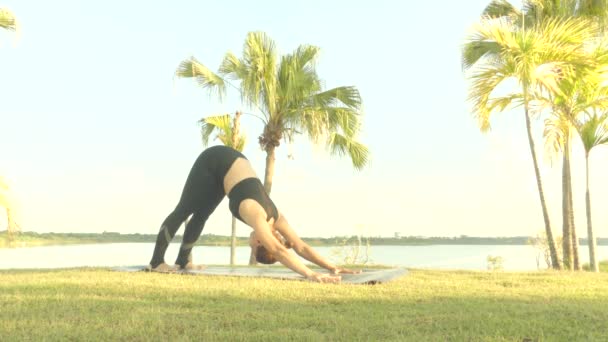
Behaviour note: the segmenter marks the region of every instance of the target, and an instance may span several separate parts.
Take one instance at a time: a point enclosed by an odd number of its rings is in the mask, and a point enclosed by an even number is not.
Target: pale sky
[[[4,0],[0,5],[12,10],[22,26],[18,34],[0,31],[0,151],[0,171],[11,183],[19,205],[19,217],[24,231],[49,232],[84,232],[157,233],[161,223],[176,204],[193,161],[203,149],[197,122],[202,117],[249,109],[240,104],[238,94],[229,93],[226,101],[220,104],[192,81],[172,78],[180,61],[192,56],[216,71],[227,50],[241,56],[243,42],[249,31],[264,31],[275,40],[280,53],[289,53],[302,43],[321,47],[317,69],[327,88],[352,84],[360,90],[364,104],[364,130],[361,140],[371,148],[373,163],[361,173],[354,170],[348,159],[330,158],[322,147],[315,147],[302,137],[291,147],[296,160],[288,160],[289,147],[282,145],[278,150],[272,198],[301,236],[371,235],[474,236],[534,235],[544,228],[521,108],[495,115],[491,133],[481,134],[466,102],[467,82],[460,68],[460,49],[468,31],[488,1],[443,2],[367,1],[83,1],[71,0],[43,1]],[[591,155],[591,176],[594,226],[599,237],[608,237],[608,148],[597,148]],[[561,162],[548,163],[541,138],[542,128],[537,120],[534,127],[554,233],[561,235]],[[573,162],[577,229],[580,237],[586,236],[584,201],[584,161],[577,144]],[[244,152],[262,177],[265,155],[256,143],[262,129],[255,118],[244,116],[243,127],[250,140]],[[230,216],[226,199],[208,221],[203,233],[230,235]],[[250,229],[241,223],[236,234],[245,236]]]

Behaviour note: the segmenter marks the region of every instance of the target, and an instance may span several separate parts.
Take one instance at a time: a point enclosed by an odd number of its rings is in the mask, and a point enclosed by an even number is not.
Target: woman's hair
[[[266,264],[273,264],[277,262],[277,260],[272,253],[270,253],[263,245],[259,245],[261,246],[258,246],[256,251],[255,254],[256,259],[259,263]]]

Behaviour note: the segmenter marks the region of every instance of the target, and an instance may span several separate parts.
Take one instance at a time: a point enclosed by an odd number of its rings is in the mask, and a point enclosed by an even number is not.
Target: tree
[[[246,141],[245,137],[240,134],[240,118],[242,113],[237,110],[232,121],[229,114],[224,115],[208,117],[200,120],[203,145],[208,146],[210,137],[215,133],[217,139],[221,141],[225,146],[231,147],[241,152],[243,151]],[[230,264],[234,266],[236,257],[236,218],[232,215],[231,234],[231,241]]]
[[[505,18],[525,27],[536,25],[547,18],[574,17],[588,18],[599,24],[600,33],[607,27],[608,19],[608,2],[592,0],[568,0],[564,1],[548,0],[523,0],[523,11],[520,11],[505,0],[493,0],[484,11],[484,15],[495,18]],[[570,140],[572,136],[570,132],[572,128],[570,122],[579,112],[566,109],[557,114],[556,118],[563,122],[552,126],[563,130],[560,137],[560,149],[563,153],[562,175],[562,206],[563,228],[563,260],[566,268],[580,270],[578,247],[578,240],[575,228],[570,163],[571,147]],[[575,97],[576,94],[569,94]]]
[[[570,192],[570,157],[571,125],[568,117],[563,113],[553,109],[552,113],[545,121],[545,127],[544,131],[545,143],[550,156],[552,157],[562,151],[562,162],[562,235],[563,233],[562,246],[563,255],[562,258],[564,269],[570,269],[574,266],[573,253],[573,239],[571,235],[572,231],[570,224],[570,213],[572,212],[569,207],[571,203],[569,196]]]
[[[15,213],[14,206],[15,202],[13,198],[7,181],[0,175],[0,206],[6,211],[7,221],[7,227],[8,239],[9,243],[13,241],[16,234],[21,230],[15,219]]]
[[[462,63],[464,71],[472,69],[469,77],[472,81],[469,93],[469,99],[473,104],[473,110],[482,131],[488,131],[490,127],[490,117],[493,112],[505,110],[508,106],[523,106],[528,140],[534,168],[539,196],[553,267],[559,270],[560,266],[543,190],[531,128],[530,104],[536,97],[539,90],[555,92],[560,78],[576,70],[583,69],[588,61],[583,52],[584,43],[596,34],[595,26],[588,20],[571,18],[547,18],[527,29],[523,20],[519,26],[513,16],[493,18],[485,15],[474,28],[462,50]],[[502,96],[493,96],[495,89],[507,79],[515,79],[521,91]],[[499,1],[503,6],[506,1]]]
[[[7,221],[7,230],[9,242],[11,242],[15,234],[19,231],[19,227],[16,223],[14,217],[14,211],[13,207],[14,205],[8,185],[5,179],[0,176],[0,206],[6,211]],[[11,31],[17,30],[17,25],[15,17],[9,10],[0,7],[0,28],[2,28]]]
[[[600,84],[602,71],[606,66],[606,56],[608,52],[603,44],[599,44],[590,54],[590,61],[595,61],[595,68],[586,68],[568,78],[563,78],[559,84],[559,91],[550,99],[546,100],[552,108],[552,114],[545,122],[545,136],[548,149],[554,152],[563,151],[563,175],[562,179],[563,197],[563,219],[564,225],[563,234],[564,264],[566,268],[580,270],[580,265],[578,249],[578,239],[574,223],[573,212],[572,183],[570,167],[571,141],[577,131],[575,126],[580,117],[584,115],[590,110],[597,108],[605,108],[608,104],[608,99],[605,92],[605,88]]]
[[[349,156],[355,169],[362,169],[369,162],[369,150],[357,140],[361,125],[361,99],[358,90],[351,86],[343,86],[323,91],[322,82],[318,76],[315,67],[315,61],[319,53],[318,47],[303,44],[290,54],[279,57],[276,50],[274,41],[262,32],[252,32],[247,35],[243,50],[243,57],[239,58],[230,52],[226,54],[217,73],[213,72],[193,57],[181,62],[176,72],[177,77],[194,78],[202,86],[221,99],[226,95],[226,86],[231,86],[239,92],[243,102],[261,114],[264,125],[263,131],[259,137],[259,145],[266,153],[266,161],[264,179],[265,191],[271,193],[275,164],[275,150],[283,140],[292,141],[295,133],[305,133],[313,141],[324,139],[331,155]],[[229,80],[239,82],[233,85]]]
[[[585,151],[586,188],[586,208],[587,224],[588,242],[590,261],[590,269],[595,272],[599,272],[599,264],[597,259],[596,250],[597,245],[592,226],[591,205],[589,182],[589,154],[594,147],[601,145],[608,145],[608,111],[601,115],[592,114],[584,121],[579,121],[575,126],[581,138]]]

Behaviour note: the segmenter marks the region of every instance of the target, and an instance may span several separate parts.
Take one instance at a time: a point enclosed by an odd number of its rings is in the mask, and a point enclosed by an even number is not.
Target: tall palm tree
[[[16,31],[18,27],[15,17],[12,13],[12,12],[7,9],[3,8],[0,8],[0,28],[6,29],[10,31]]]
[[[585,120],[578,121],[575,125],[583,144],[585,151],[586,188],[586,208],[587,224],[588,242],[590,262],[590,267],[592,271],[599,272],[599,265],[596,254],[596,249],[597,245],[592,226],[591,205],[589,182],[589,154],[594,147],[601,145],[608,145],[608,112],[604,112],[601,116],[596,114],[591,115]]]
[[[357,140],[361,125],[361,100],[359,92],[355,87],[347,86],[324,90],[315,68],[315,61],[319,53],[319,47],[302,45],[290,54],[279,57],[276,50],[274,41],[262,32],[252,32],[247,35],[241,59],[229,51],[225,56],[217,73],[213,72],[193,57],[181,62],[176,72],[177,77],[194,78],[202,86],[222,99],[226,93],[227,86],[231,86],[239,91],[242,101],[260,113],[265,126],[259,138],[260,147],[266,152],[266,161],[264,179],[265,190],[270,194],[275,166],[275,150],[283,140],[292,140],[295,133],[305,133],[313,141],[324,139],[332,155],[348,155],[356,169],[362,169],[369,161],[369,150]],[[230,80],[238,83],[233,85]]]
[[[564,234],[563,245],[565,266],[570,269],[580,270],[580,264],[578,248],[578,239],[574,223],[573,210],[572,182],[570,168],[571,143],[573,136],[577,133],[576,125],[580,118],[591,110],[602,109],[608,107],[608,95],[606,91],[606,86],[602,84],[608,69],[608,48],[606,40],[596,39],[587,43],[587,50],[591,67],[579,70],[570,77],[563,77],[559,83],[559,91],[546,101],[551,106],[553,113],[545,122],[545,134],[547,145],[554,151],[562,150],[563,154],[563,194]]]
[[[560,111],[554,108],[551,115],[545,120],[544,132],[545,142],[551,156],[552,156],[562,151],[562,222],[563,226],[562,231],[562,250],[563,254],[562,258],[564,269],[573,269],[575,263],[574,254],[573,233],[571,215],[572,211],[570,207],[572,203],[571,198],[571,191],[570,144],[572,132],[571,125],[570,111]]]
[[[229,114],[224,115],[208,117],[200,120],[203,145],[208,147],[209,140],[213,134],[216,134],[216,138],[222,142],[226,146],[231,147],[241,152],[243,151],[246,141],[245,136],[240,133],[240,118],[242,114],[239,110],[235,114],[232,120]],[[232,215],[231,234],[231,241],[230,262],[231,266],[235,264],[236,254],[236,218]]]
[[[462,51],[462,69],[470,71],[469,77],[472,81],[469,93],[469,99],[473,104],[473,110],[482,131],[487,131],[490,127],[490,117],[493,112],[505,110],[509,106],[523,106],[529,145],[536,177],[538,190],[553,267],[559,270],[560,266],[543,190],[531,128],[530,102],[536,98],[538,89],[553,92],[558,91],[559,79],[576,70],[587,68],[588,59],[583,52],[584,43],[596,33],[595,27],[589,20],[569,18],[549,18],[526,29],[524,22],[520,25],[510,17],[483,17],[479,24],[475,26]],[[521,91],[504,96],[492,97],[495,89],[507,79],[516,79]]]
[[[598,23],[601,33],[607,27],[608,19],[608,2],[593,0],[523,0],[523,11],[520,11],[507,1],[503,0],[494,0],[484,10],[483,15],[496,18],[506,18],[523,27],[536,25],[547,18],[555,17],[580,17],[589,18]],[[573,268],[580,271],[578,247],[578,240],[574,220],[574,214],[572,194],[572,184],[570,166],[570,140],[572,135],[567,132],[563,132],[562,137],[567,139],[561,145],[563,153],[563,167],[562,188],[563,244],[564,262],[567,268]],[[571,125],[567,123],[571,120],[570,114],[578,115],[578,112],[557,114],[557,117],[565,120],[563,124],[557,126],[570,131]]]
[[[0,207],[6,211],[7,221],[7,231],[9,243],[12,242],[16,234],[19,232],[20,228],[15,219],[14,204],[14,200],[11,193],[9,188],[8,183],[1,175],[0,178]]]
[[[13,203],[7,182],[1,175],[0,177],[0,206],[6,211],[7,221],[7,230],[9,241],[10,243],[14,237],[14,234],[18,232],[19,227],[16,223],[14,218]],[[0,8],[0,28],[2,28],[11,31],[17,30],[17,23],[15,17],[8,9]]]

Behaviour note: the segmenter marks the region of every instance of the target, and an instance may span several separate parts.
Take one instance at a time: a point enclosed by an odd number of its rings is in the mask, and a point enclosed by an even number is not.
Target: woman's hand
[[[333,275],[320,273],[313,273],[313,274],[307,277],[307,279],[317,282],[324,283],[340,283],[342,277]]]
[[[331,271],[331,273],[336,275],[339,274],[359,274],[363,271],[359,270],[353,270],[340,267],[334,267]]]

